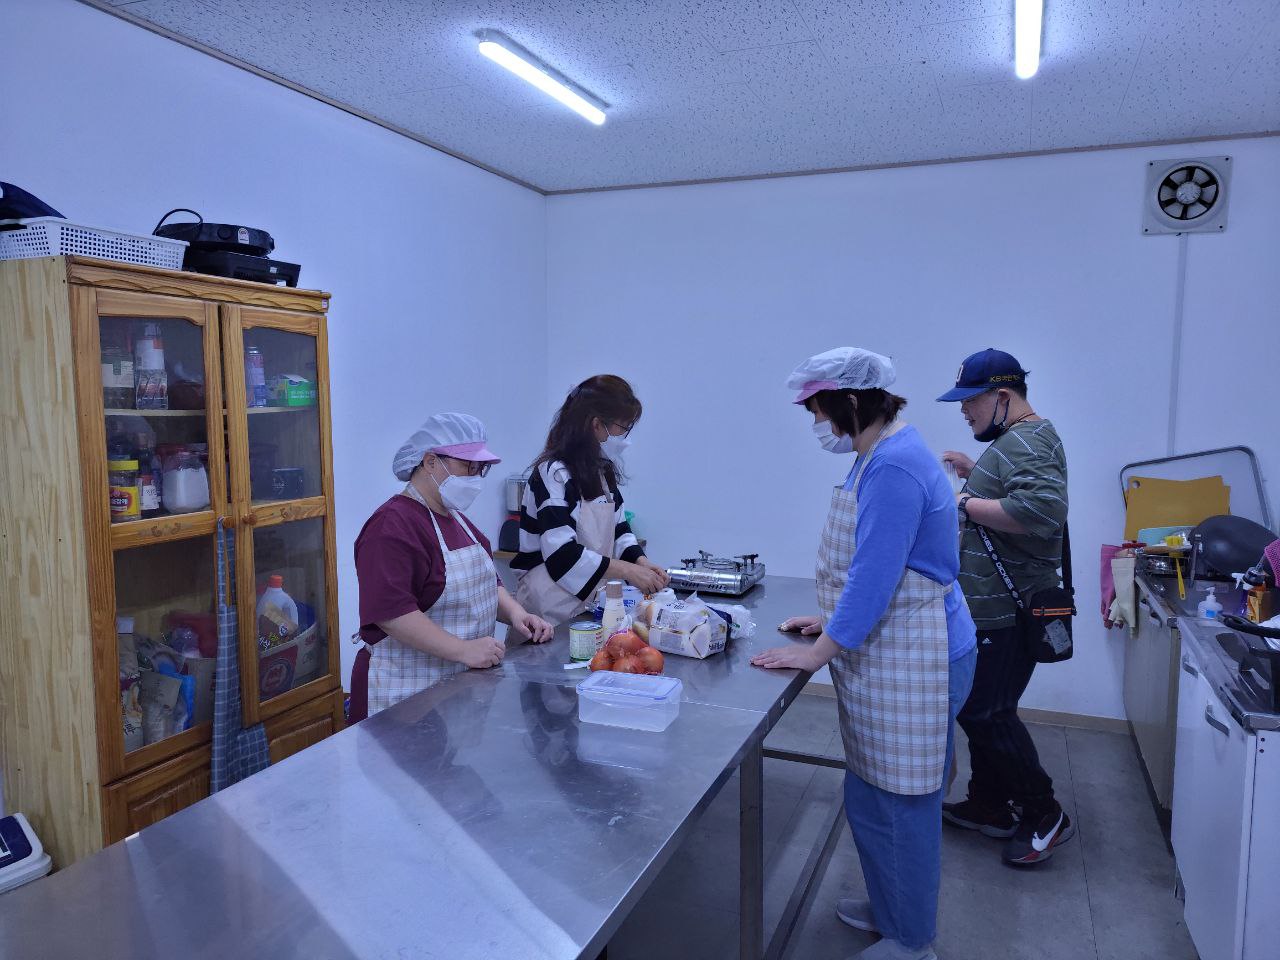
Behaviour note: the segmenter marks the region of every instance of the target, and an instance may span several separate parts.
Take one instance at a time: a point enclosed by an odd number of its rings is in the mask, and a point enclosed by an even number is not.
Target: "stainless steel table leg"
[[[762,741],[749,748],[740,768],[740,960],[761,960],[764,950],[764,849],[763,826],[763,756]]]

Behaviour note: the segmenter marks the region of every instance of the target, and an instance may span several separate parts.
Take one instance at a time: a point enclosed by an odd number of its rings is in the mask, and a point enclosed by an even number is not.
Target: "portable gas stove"
[[[697,558],[681,559],[681,566],[666,568],[671,580],[670,585],[673,589],[729,596],[740,596],[748,592],[764,578],[766,571],[765,565],[758,561],[758,554],[741,555],[730,558],[716,557],[701,549]]]

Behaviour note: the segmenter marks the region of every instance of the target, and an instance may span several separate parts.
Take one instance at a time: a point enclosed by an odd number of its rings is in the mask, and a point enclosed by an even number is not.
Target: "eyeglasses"
[[[467,475],[473,477],[487,477],[493,465],[491,463],[470,461],[444,455],[438,455],[441,459],[463,464]]]
[[[612,422],[607,425],[607,428],[612,435],[612,428],[617,428],[623,431],[619,436],[623,438],[627,438],[633,430],[635,425],[634,423],[629,425],[618,422]]]

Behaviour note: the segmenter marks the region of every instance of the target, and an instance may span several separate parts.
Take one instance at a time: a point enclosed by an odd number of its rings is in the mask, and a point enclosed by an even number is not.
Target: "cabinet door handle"
[[[1211,704],[1206,704],[1205,713],[1205,721],[1212,727],[1224,735],[1230,736],[1230,731],[1226,724],[1216,718],[1213,713]]]
[[[1199,671],[1189,660],[1184,657],[1181,661],[1182,670],[1192,676],[1199,676]]]

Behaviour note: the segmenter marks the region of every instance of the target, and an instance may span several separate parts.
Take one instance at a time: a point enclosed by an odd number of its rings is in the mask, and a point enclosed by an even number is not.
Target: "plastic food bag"
[[[179,681],[180,685],[179,695],[174,705],[172,721],[174,733],[190,728],[194,711],[195,687],[195,678],[177,671],[167,664],[159,666],[159,672]]]
[[[650,623],[648,634],[648,643],[662,652],[701,659],[723,651],[729,639],[731,617],[710,607],[695,594],[687,600],[675,600],[660,604],[655,602],[644,611]]]
[[[707,606],[711,609],[730,618],[732,625],[732,637],[749,639],[754,636],[757,624],[752,617],[751,611],[741,604],[730,605],[726,604],[708,603]]]

